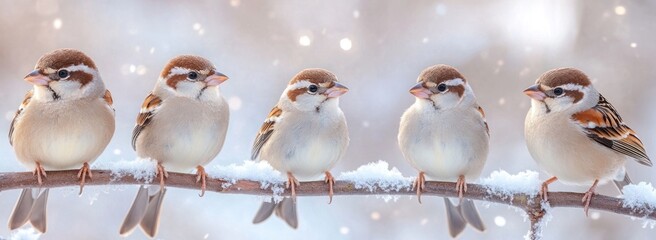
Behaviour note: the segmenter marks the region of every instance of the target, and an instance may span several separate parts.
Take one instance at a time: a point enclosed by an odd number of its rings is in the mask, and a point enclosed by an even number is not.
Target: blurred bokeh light
[[[251,1],[230,0],[218,1],[53,1],[49,0],[25,1],[2,0],[0,15],[0,112],[6,117],[0,126],[0,136],[6,136],[13,114],[30,86],[22,80],[42,54],[63,47],[81,49],[94,59],[108,88],[113,92],[117,122],[116,135],[98,162],[135,159],[129,139],[141,102],[153,87],[161,69],[170,58],[180,54],[197,54],[209,59],[231,79],[220,88],[231,107],[231,121],[224,149],[211,165],[236,163],[248,159],[253,137],[290,78],[302,68],[319,67],[329,69],[351,90],[340,102],[350,128],[351,145],[346,155],[333,172],[349,171],[371,161],[385,160],[408,176],[417,174],[403,159],[396,142],[399,117],[414,100],[408,91],[423,68],[441,63],[455,66],[466,76],[486,112],[491,131],[490,153],[483,175],[500,168],[512,173],[537,168],[524,145],[523,122],[530,101],[521,92],[542,73],[556,67],[570,66],[582,69],[592,78],[597,89],[614,104],[626,122],[639,133],[649,153],[656,157],[656,70],[656,1],[576,1],[560,0],[510,1],[457,0],[434,1],[319,1],[315,0]],[[250,223],[261,199],[253,196],[212,194],[199,198],[195,191],[171,189],[164,203],[159,239],[448,239],[442,199],[426,197],[421,205],[407,196],[391,203],[372,197],[337,197],[330,206],[325,198],[299,198],[300,228],[293,231],[277,218],[258,225]],[[136,186],[87,187],[80,198],[74,188],[58,189],[50,192],[48,231],[42,239],[117,239],[119,227],[136,191]],[[655,229],[643,228],[642,221],[603,212],[593,212],[587,219],[581,209],[555,209],[545,232],[545,239],[653,239]],[[480,233],[468,228],[459,239],[518,239],[527,233],[528,225],[519,212],[506,206],[478,203],[488,230]],[[0,143],[1,171],[26,171],[15,159],[9,142]],[[628,162],[628,170],[635,181],[655,182],[654,169]],[[20,191],[7,191],[0,195],[0,220],[7,219]],[[553,190],[586,191],[585,186],[566,186],[558,183],[551,186]],[[599,188],[599,193],[614,196],[620,193],[611,185]],[[136,230],[128,239],[144,239],[145,235]],[[13,235],[7,228],[0,228],[0,236]]]

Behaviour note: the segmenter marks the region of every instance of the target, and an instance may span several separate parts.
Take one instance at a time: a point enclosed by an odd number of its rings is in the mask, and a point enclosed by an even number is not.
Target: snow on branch
[[[527,171],[512,175],[502,170],[493,172],[490,177],[481,179],[481,184],[467,184],[467,191],[464,195],[465,198],[508,205],[520,208],[528,214],[531,225],[527,238],[532,239],[539,239],[545,224],[551,216],[548,209],[561,207],[582,208],[582,193],[566,192],[550,192],[548,204],[542,202],[537,194],[540,184],[537,172]],[[282,175],[263,162],[247,161],[241,165],[219,166],[208,169],[207,192],[271,196],[278,198],[291,195],[284,187],[285,180]],[[379,161],[361,167],[354,171],[337,175],[334,187],[334,195],[377,195],[385,197],[412,196],[416,194],[411,188],[413,178],[403,177],[396,168],[388,169],[389,165],[385,162]],[[625,199],[601,195],[595,195],[589,208],[652,221],[656,219],[656,191],[650,184],[641,183],[624,187]],[[113,170],[92,170],[93,179],[86,181],[85,186],[102,185],[138,185],[152,183],[155,176],[154,165],[148,161],[133,161],[129,163],[123,162],[102,166]],[[79,185],[78,170],[49,171],[41,187],[31,172],[0,173],[0,191],[27,188],[45,187],[49,188],[66,187],[74,187]],[[458,193],[454,182],[426,181],[424,196],[457,197]],[[190,189],[199,189],[195,174],[169,172],[166,182],[167,187]],[[296,189],[297,196],[328,196],[328,185],[322,181],[303,182]]]

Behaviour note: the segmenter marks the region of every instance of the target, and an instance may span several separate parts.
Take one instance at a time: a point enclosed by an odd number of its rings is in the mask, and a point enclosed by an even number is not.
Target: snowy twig
[[[544,227],[545,217],[547,213],[545,209],[542,206],[542,202],[538,200],[539,201],[531,201],[527,202],[527,206],[524,208],[528,217],[530,224],[530,228],[528,234],[528,239],[534,240],[541,239],[542,235],[542,227]]]
[[[528,213],[532,224],[532,230],[536,230],[545,212],[540,200],[533,194],[515,194],[510,197],[492,193],[485,185],[467,184],[467,191],[463,197],[475,200],[511,205],[522,209]],[[226,193],[271,196],[275,185],[264,187],[257,181],[216,179],[207,179],[207,191]],[[595,195],[590,204],[590,208],[634,217],[656,220],[656,211],[652,212],[638,211],[634,207],[624,206],[622,199],[601,195]],[[385,189],[377,185],[365,188],[358,188],[354,182],[339,180],[334,184],[334,195],[413,195],[417,193],[409,188]],[[149,179],[137,178],[129,174],[117,175],[108,170],[92,170],[93,179],[86,181],[86,186],[99,185],[138,185],[143,184]],[[35,188],[39,187],[35,176],[30,172],[19,172],[15,173],[0,173],[0,191],[25,188]],[[79,185],[77,170],[69,170],[65,171],[49,171],[41,187],[46,187],[50,188],[75,186]],[[551,208],[560,207],[582,208],[582,193],[564,192],[549,192],[549,204]],[[451,182],[426,181],[424,196],[457,197],[456,184]],[[196,182],[196,175],[170,172],[165,184],[170,187],[189,189],[199,189],[200,184]],[[296,189],[297,196],[328,196],[328,185],[322,181],[313,181],[311,182],[303,182]],[[289,196],[289,191],[285,191],[281,196]],[[536,231],[532,231],[529,237],[535,237]]]

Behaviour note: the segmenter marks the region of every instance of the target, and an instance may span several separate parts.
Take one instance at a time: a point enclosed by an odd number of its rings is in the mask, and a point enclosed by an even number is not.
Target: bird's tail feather
[[[155,195],[149,197],[148,207],[147,208],[144,216],[140,223],[142,229],[149,237],[153,238],[157,233],[160,217],[161,208],[166,191],[166,187],[156,192]]]
[[[140,223],[144,216],[148,205],[148,189],[143,186],[142,185],[139,189],[137,194],[130,209],[129,209],[124,221],[121,226],[120,231],[119,230],[120,235],[125,236],[129,235],[136,227]]]
[[[473,200],[468,199],[464,199],[460,205],[459,207],[462,215],[465,220],[476,229],[480,231],[485,231],[486,228],[474,203]]]
[[[46,208],[49,189],[45,189],[42,193],[40,189],[25,188],[23,189],[9,220],[9,228],[12,230],[20,227],[29,221],[35,229],[42,233],[46,232]]]
[[[277,204],[272,201],[270,202],[263,202],[261,205],[252,222],[253,224],[257,224],[262,222],[269,218],[275,209]]]
[[[46,233],[47,220],[46,216],[47,208],[47,201],[49,189],[45,189],[38,197],[34,203],[31,211],[29,220],[33,227],[42,233]]]
[[[10,230],[16,229],[24,225],[29,219],[30,215],[33,205],[35,199],[31,190],[33,189],[27,188],[23,189],[13,210],[9,220],[9,226]]]
[[[458,236],[465,228],[467,223],[465,219],[462,215],[460,208],[460,206],[456,207],[452,203],[448,198],[444,198],[446,209],[448,227],[450,235],[454,238]]]
[[[623,193],[623,187],[632,183],[632,182],[628,174],[629,173],[624,172],[624,177],[620,180],[613,180],[614,184],[615,184],[619,191]]]
[[[467,199],[463,199],[458,206],[454,206],[452,202],[448,198],[444,198],[446,208],[447,218],[448,227],[450,235],[454,238],[458,236],[465,228],[468,223],[476,229],[480,231],[485,231],[486,228],[474,203],[473,200]]]
[[[149,190],[147,187],[141,186],[125,219],[120,229],[119,233],[123,236],[131,234],[138,224],[141,227],[145,234],[152,238],[156,235],[158,229],[160,212],[164,196],[167,188],[159,189],[153,194],[149,194]]]
[[[291,227],[295,229],[298,227],[298,219],[297,215],[296,204],[293,199],[289,198],[282,198],[283,200],[275,204],[273,200],[270,202],[263,202],[260,208],[256,214],[253,220],[254,224],[260,223],[264,221],[270,217],[275,210],[275,215],[282,219]]]
[[[35,189],[27,188],[22,190],[21,194],[15,206],[9,221],[9,228],[12,230],[20,227],[29,221],[35,229],[42,233],[46,232],[46,208],[49,189],[45,189],[42,193],[40,189]]]

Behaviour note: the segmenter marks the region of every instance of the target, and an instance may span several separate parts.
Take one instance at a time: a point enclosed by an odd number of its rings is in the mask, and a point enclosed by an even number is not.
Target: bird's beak
[[[546,98],[546,94],[540,90],[539,85],[538,84],[534,85],[533,85],[522,92],[533,99],[540,101],[542,101]]]
[[[229,79],[227,76],[221,73],[217,72],[214,72],[216,73],[207,77],[206,76],[205,82],[207,86],[217,86]]]
[[[432,92],[428,89],[424,87],[422,82],[419,82],[419,83],[412,87],[409,91],[410,93],[419,98],[428,99],[432,94]]]
[[[31,83],[32,84],[41,86],[45,86],[48,85],[51,80],[48,76],[45,76],[40,73],[38,69],[36,69],[25,76],[24,80]]]
[[[329,98],[333,98],[338,97],[344,94],[350,90],[345,86],[337,82],[335,82],[334,86],[326,90],[324,94]]]

